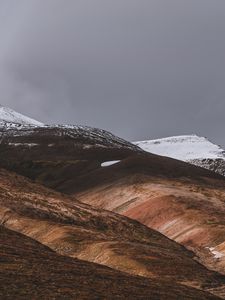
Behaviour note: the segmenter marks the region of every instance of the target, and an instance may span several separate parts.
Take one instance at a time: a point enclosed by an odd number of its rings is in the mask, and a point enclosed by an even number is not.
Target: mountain
[[[196,135],[185,135],[183,136],[175,136],[166,138],[151,140],[135,142],[134,144],[146,151],[152,153],[173,158],[176,159],[191,163],[198,166],[205,168],[218,173],[225,176],[225,151],[219,146],[214,144],[204,137],[200,137]]]
[[[0,147],[0,166],[26,176],[39,183],[64,193],[74,196],[79,200],[98,208],[110,210],[135,219],[175,240],[195,252],[201,262],[212,269],[225,273],[225,251],[223,247],[225,241],[224,234],[225,230],[223,200],[225,196],[224,177],[201,168],[176,160],[147,153],[138,147],[102,131],[91,129],[64,126],[52,127],[12,129],[2,133]],[[117,160],[117,164],[102,167],[102,162]],[[215,251],[219,252],[221,257],[215,260]],[[145,203],[146,207],[140,206]]]
[[[16,124],[41,126],[44,124],[21,114],[17,112],[10,108],[0,105],[0,125],[2,125],[6,123],[11,123]]]
[[[199,257],[199,261],[209,268],[216,270],[225,274],[225,208],[224,204],[225,194],[225,178],[207,170],[176,160],[151,154],[137,155],[123,160],[117,164],[99,169],[88,174],[84,174],[79,177],[75,176],[61,185],[59,184],[57,188],[74,196],[79,200],[95,207],[107,209],[134,219],[160,232],[175,241],[183,245],[194,252]]]
[[[53,251],[39,243],[23,235],[0,226],[0,242],[1,264],[0,273],[0,295],[1,299],[29,299],[121,299],[149,299],[149,294],[152,300],[156,300],[160,299],[165,300],[169,299],[173,300],[180,299],[188,300],[192,299],[207,300],[222,299],[209,293],[181,285],[171,284],[165,281],[153,279],[151,281],[146,278],[137,276],[133,276],[99,265],[59,255]]]
[[[55,169],[54,174],[50,175],[52,179],[52,184],[48,187],[54,187],[55,179],[65,181],[71,175],[89,172],[100,167],[103,162],[110,160],[120,160],[134,154],[144,152],[140,148],[104,130],[82,126],[44,126],[38,127],[22,126],[16,127],[0,127],[0,166],[4,167],[10,170],[14,170],[20,174],[25,175],[33,179],[40,173],[43,179],[45,175],[41,174],[43,169],[48,177],[48,169],[50,170],[58,165],[59,167],[58,171],[65,177],[57,178],[57,172]]]
[[[180,293],[182,299],[189,299],[185,292],[185,287],[191,293],[190,287],[222,296],[225,294],[225,277],[208,270],[197,262],[193,253],[155,231],[135,221],[108,211],[95,209],[88,205],[83,204],[72,198],[53,191],[33,183],[22,177],[4,170],[0,170],[0,212],[1,230],[9,236],[13,235],[18,240],[18,234],[12,234],[11,231],[23,234],[42,244],[42,250],[38,243],[32,243],[21,236],[21,241],[11,243],[6,237],[0,244],[3,249],[7,246],[12,248],[7,250],[7,254],[20,253],[24,255],[23,259],[26,266],[25,273],[29,264],[34,267],[39,264],[38,268],[41,272],[38,277],[48,268],[47,274],[53,273],[52,282],[57,275],[58,261],[61,260],[61,265],[59,269],[64,268],[63,275],[60,280],[59,274],[57,280],[62,285],[73,279],[81,283],[81,275],[78,271],[82,263],[78,259],[105,265],[119,271],[127,272],[128,276],[86,263],[86,270],[82,270],[82,275],[88,281],[94,279],[94,284],[101,286],[98,277],[94,278],[97,271],[100,276],[107,276],[101,279],[106,283],[110,274],[115,277],[115,282],[112,286],[112,291],[116,293],[116,287],[120,276],[121,290],[126,289],[135,279],[130,275],[138,275],[151,279],[151,283],[139,277],[133,287],[134,291],[141,293],[141,283],[145,285],[142,289],[143,299],[149,299],[146,293],[156,286],[160,289],[156,292],[152,289],[151,294],[157,293],[153,299],[176,299]],[[10,271],[9,258],[5,258],[8,263],[3,265],[9,275]],[[49,251],[50,258],[46,258],[48,252],[44,245],[55,251],[58,255]],[[73,265],[76,270],[75,275],[71,274]],[[31,243],[32,249],[27,248],[26,243]],[[65,271],[69,272],[64,282]],[[30,280],[22,283],[29,286]],[[16,283],[20,277],[14,276]],[[65,259],[66,256],[77,260]],[[90,293],[90,289],[86,287],[86,292]],[[45,263],[50,260],[50,267]],[[16,263],[21,267],[17,257]],[[56,265],[53,269],[54,260],[56,260]],[[24,239],[26,245],[21,245]],[[103,293],[109,293],[108,288]],[[92,268],[92,273],[87,271]],[[12,258],[10,258],[11,264],[13,264]],[[31,263],[34,258],[35,264]],[[71,285],[69,289],[74,290]],[[178,292],[173,292],[175,288]],[[6,281],[6,272],[4,276]],[[123,284],[124,280],[128,282]]]
[[[115,150],[126,149],[132,151],[141,151],[141,149],[125,140],[114,135],[108,131],[87,126],[75,125],[46,125],[21,114],[9,108],[0,105],[0,127],[1,143],[3,143],[6,139],[8,144],[10,139],[15,139],[19,141],[18,143],[11,143],[11,146],[34,146],[38,147],[39,143],[26,144],[25,140],[31,140],[36,141],[41,140],[41,142],[48,140],[48,147],[58,146],[50,143],[55,141],[59,136],[64,137],[64,140],[71,140],[79,146],[83,151],[94,148],[104,148],[106,149],[111,148]]]
[[[62,166],[61,170],[67,178],[71,171],[75,172],[86,171],[90,171],[99,167],[106,161],[111,160],[120,160],[129,156],[135,153],[143,152],[143,150],[133,144],[118,137],[107,131],[100,129],[86,126],[72,125],[39,125],[41,126],[26,124],[22,119],[20,123],[10,123],[4,122],[0,123],[0,165],[23,175],[27,175],[33,177],[43,168],[52,168],[56,162]],[[31,170],[27,170],[27,162],[34,165]],[[69,172],[65,171],[62,165],[69,166]],[[24,119],[28,120],[30,119],[24,116]],[[15,111],[13,115],[18,115]],[[35,174],[31,174],[34,170]],[[34,122],[33,124],[38,124]]]
[[[225,192],[225,178],[218,174],[178,160],[148,153],[139,147],[104,130],[84,126],[62,125],[35,125],[3,122],[0,127],[0,247],[1,254],[0,273],[0,296],[5,299],[15,296],[19,299],[36,298],[37,286],[39,295],[46,293],[47,298],[59,298],[66,294],[68,299],[88,299],[92,298],[121,299],[149,299],[149,295],[154,299],[217,299],[216,295],[225,300],[225,210],[224,206]]]

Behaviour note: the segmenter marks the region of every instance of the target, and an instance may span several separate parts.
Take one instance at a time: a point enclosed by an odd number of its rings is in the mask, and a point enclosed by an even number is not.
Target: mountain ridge
[[[133,143],[141,148],[145,151],[155,154],[169,157],[187,162],[207,169],[218,173],[225,176],[225,151],[222,147],[215,144],[211,142],[208,138],[199,136],[195,134],[190,135],[173,136],[165,138],[135,142]]]
[[[0,123],[10,123],[24,125],[30,125],[41,126],[44,124],[42,123],[24,115],[20,113],[19,113],[12,109],[7,107],[0,105]]]

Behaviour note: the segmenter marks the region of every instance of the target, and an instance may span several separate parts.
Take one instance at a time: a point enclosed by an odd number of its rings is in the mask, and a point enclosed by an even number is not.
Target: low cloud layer
[[[127,139],[134,140],[162,137],[171,135],[195,133],[208,137],[216,142],[225,146],[224,126],[225,94],[225,2],[221,0],[106,0],[44,0],[0,0],[0,103],[47,123],[61,123],[86,124],[107,129]]]

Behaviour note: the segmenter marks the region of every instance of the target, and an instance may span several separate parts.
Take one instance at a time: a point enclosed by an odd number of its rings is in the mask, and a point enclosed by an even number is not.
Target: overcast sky
[[[59,123],[82,124],[103,128],[130,140],[136,140],[194,133],[205,136],[216,142],[225,146],[225,0],[219,0],[8,0],[0,0],[0,104],[10,107],[46,123]]]

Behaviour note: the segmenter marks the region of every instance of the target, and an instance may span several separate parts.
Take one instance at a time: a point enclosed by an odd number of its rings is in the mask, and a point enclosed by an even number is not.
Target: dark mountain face
[[[78,186],[86,185],[82,181],[81,176],[85,175],[98,170],[104,174],[101,164],[106,161],[122,160],[129,157],[134,156],[140,157],[140,166],[137,158],[136,169],[143,168],[143,162],[146,158],[151,156],[151,165],[154,160],[158,162],[158,156],[152,156],[131,143],[117,137],[110,133],[100,129],[80,126],[46,126],[38,127],[36,126],[12,125],[0,127],[0,165],[6,168],[17,172],[50,187],[67,192],[70,184]],[[168,177],[176,173],[180,176],[195,176],[196,172],[201,176],[214,176],[213,174],[207,175],[207,172],[200,169],[177,162],[177,168],[171,163],[171,170],[167,171]],[[161,158],[162,163],[159,167],[155,166],[155,172],[160,174],[162,167],[168,169],[170,160]],[[165,160],[165,167],[163,166]]]
[[[139,147],[132,144],[104,130],[90,127],[86,126],[66,126],[61,125],[55,126],[44,126],[40,127],[34,126],[26,126],[22,125],[14,126],[7,126],[7,124],[4,126],[0,126],[0,130],[1,144],[8,144],[20,146],[22,145],[26,146],[37,146],[37,147],[41,144],[51,147],[57,146],[61,142],[72,142],[78,147],[80,146],[83,150],[87,150],[93,147],[100,148],[124,149],[132,151],[142,151]]]
[[[42,183],[54,188],[60,183],[60,184],[82,174],[86,174],[101,167],[102,162],[114,160],[120,160],[135,154],[144,152],[142,150],[130,143],[121,139],[106,131],[89,127],[75,126],[43,126],[43,127],[29,126],[9,125],[0,127],[0,165],[6,168],[17,172],[30,178],[35,179]]]
[[[24,126],[8,127],[0,127],[0,144],[1,164],[10,168],[10,164],[14,164],[31,161],[34,162],[39,162],[43,161],[48,162],[60,162],[81,161],[81,164],[88,160],[93,162],[93,167],[98,166],[104,161],[117,159],[117,161],[135,153],[142,152],[142,150],[132,144],[121,139],[106,131],[89,127],[73,126],[58,126],[52,127],[48,126],[40,127]]]

